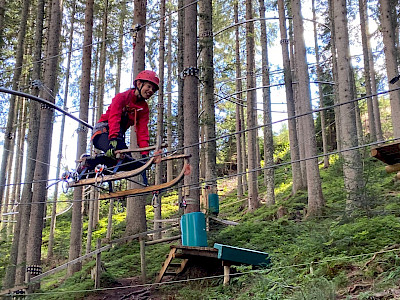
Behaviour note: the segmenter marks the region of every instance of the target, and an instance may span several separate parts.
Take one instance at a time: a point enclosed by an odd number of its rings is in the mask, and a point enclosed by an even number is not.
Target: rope
[[[122,287],[117,287],[103,288],[93,289],[73,290],[54,292],[48,292],[36,293],[29,295],[30,294],[24,296],[49,295],[55,295],[69,293],[99,292],[102,291],[119,290],[131,288],[135,288],[148,287],[148,288],[165,285],[173,285],[183,283],[193,282],[197,281],[215,279],[223,278],[225,276],[223,275],[204,276],[204,277],[184,279],[165,282],[144,284],[124,286]],[[288,269],[309,267],[310,263],[314,265],[322,264],[330,262],[348,260],[385,253],[400,251],[400,248],[394,248],[396,249],[382,250],[374,252],[342,257],[328,259],[317,262],[312,262],[296,264],[286,266],[274,267],[266,269],[262,269],[245,271],[241,272],[231,273],[230,276],[241,276],[251,274],[262,274]],[[293,286],[282,285],[288,287],[293,289]],[[275,281],[271,280],[271,282],[277,282]]]

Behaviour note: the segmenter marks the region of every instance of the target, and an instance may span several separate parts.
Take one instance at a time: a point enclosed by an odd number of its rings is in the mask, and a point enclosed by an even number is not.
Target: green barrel
[[[208,209],[210,214],[218,215],[219,211],[219,199],[218,194],[216,194],[212,193],[208,195]]]
[[[201,212],[193,212],[182,215],[181,220],[182,244],[183,246],[206,247],[208,246],[207,240],[206,225],[205,215]]]

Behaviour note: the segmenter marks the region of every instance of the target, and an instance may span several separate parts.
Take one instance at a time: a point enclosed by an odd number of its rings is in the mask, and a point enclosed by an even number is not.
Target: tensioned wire
[[[191,147],[200,145],[212,141],[229,137],[252,130],[255,130],[281,122],[289,120],[326,110],[343,105],[350,104],[354,102],[362,100],[371,97],[395,91],[400,89],[400,87],[397,88],[380,92],[373,95],[365,96],[358,98],[342,103],[335,104],[330,106],[327,106],[313,110],[312,111],[290,117],[266,124],[259,125],[257,126],[232,133],[227,134],[191,145],[179,148],[172,151],[175,152],[186,149]],[[392,142],[398,140],[399,138],[394,138],[362,145],[331,152],[297,160],[292,160],[288,162],[267,166],[244,172],[215,178],[208,181],[203,181],[196,183],[191,184],[185,186],[190,188],[199,189],[201,184],[211,181],[229,178],[244,175],[249,173],[256,172],[266,169],[273,168],[290,164],[314,159],[328,155],[336,154],[340,153],[359,149],[379,144],[386,142]],[[77,201],[86,201],[84,200],[74,200]],[[53,181],[59,179],[50,179]],[[25,182],[20,184],[29,184]],[[164,152],[165,155],[169,152]],[[175,188],[165,189],[170,190]],[[39,181],[34,181],[34,183]]]
[[[322,157],[326,155],[330,155],[356,150],[375,145],[380,144],[384,142],[390,142],[395,141],[400,139],[400,138],[394,138],[396,139],[391,139],[383,141],[379,141],[367,144],[357,146],[336,151],[333,151],[326,154],[322,154],[307,158],[291,161],[281,163],[263,167],[258,168],[244,172],[235,174],[218,177],[213,180],[219,180],[226,179],[260,171],[265,169],[274,168],[287,165],[294,163],[315,159]],[[77,202],[93,201],[97,201],[100,199],[76,199],[74,200],[69,200],[47,201],[42,201],[26,203],[12,204],[8,204],[8,206],[17,205],[27,205],[48,203]],[[201,184],[206,184],[204,183],[210,182],[205,180],[197,183],[188,184],[177,187],[173,187],[162,190],[166,191],[177,190],[175,189],[186,187],[190,189],[198,189],[202,188]],[[109,200],[107,199],[101,199],[104,200]]]
[[[90,47],[94,45],[100,44],[112,39],[115,39],[121,36],[124,36],[131,33],[132,29],[128,30],[130,31],[125,32],[120,35],[111,35],[103,40],[97,41],[84,46],[75,48],[70,51],[66,51],[56,55],[49,57],[44,58],[39,60],[30,62],[26,64],[24,64],[19,67],[12,69],[3,71],[6,72],[12,72],[18,69],[25,67],[25,66],[34,64],[44,62],[47,60],[63,56],[69,53],[72,53],[78,51],[83,50],[87,47]],[[200,1],[198,0],[194,0],[193,2],[189,3],[188,4],[169,13],[164,14],[164,16],[162,16],[150,21],[143,25],[140,25],[140,28],[146,27],[161,20],[178,12],[185,9],[190,6]]]
[[[360,258],[367,256],[373,256],[379,254],[389,253],[397,251],[400,251],[400,248],[396,248],[394,249],[390,249],[367,253],[360,254],[351,256],[347,256],[322,260],[323,261],[314,261],[307,263],[303,263],[286,266],[273,267],[266,269],[252,270],[241,272],[231,273],[230,276],[234,277],[252,274],[263,274],[287,269],[300,268],[310,267],[312,265],[316,265],[339,261],[347,261],[353,259]],[[25,297],[41,295],[55,295],[69,293],[97,292],[102,291],[119,290],[131,288],[135,288],[146,287],[150,288],[165,285],[173,285],[183,283],[193,282],[197,281],[222,278],[225,276],[223,275],[204,276],[206,277],[193,278],[156,283],[143,284],[126,286],[120,287],[102,288],[94,289],[74,290],[51,292],[42,292],[31,294],[24,295]],[[269,281],[280,285],[284,287],[291,288],[300,288],[300,286],[292,286],[272,280],[264,278]]]

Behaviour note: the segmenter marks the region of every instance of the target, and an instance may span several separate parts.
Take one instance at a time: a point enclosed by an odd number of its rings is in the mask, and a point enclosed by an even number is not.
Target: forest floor
[[[85,296],[84,299],[87,300],[137,300],[158,300],[169,299],[160,294],[158,290],[146,285],[142,285],[140,276],[136,277],[119,279],[112,285],[106,290],[99,291],[94,294]]]

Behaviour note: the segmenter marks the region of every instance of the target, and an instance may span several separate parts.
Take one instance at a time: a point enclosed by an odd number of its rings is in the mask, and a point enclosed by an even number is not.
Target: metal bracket
[[[54,108],[52,106],[45,104],[41,104],[41,107],[39,108],[44,109],[53,110],[54,112]]]
[[[81,126],[77,128],[76,131],[78,133],[83,132],[87,132],[88,131],[87,128]]]
[[[194,76],[198,77],[199,75],[199,69],[196,67],[189,67],[185,69],[184,69],[180,75],[183,80],[186,76]]]
[[[154,193],[153,191],[153,196],[151,202],[151,206],[152,204],[153,208],[157,208],[158,206],[158,201],[159,191],[155,191]]]
[[[201,33],[200,36],[203,37],[212,37],[213,36],[213,32],[211,31],[205,31]]]
[[[38,79],[34,80],[32,80],[31,83],[31,88],[34,88],[39,89],[43,86],[42,82]]]

